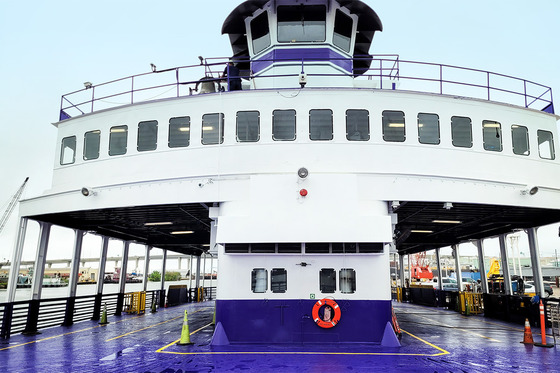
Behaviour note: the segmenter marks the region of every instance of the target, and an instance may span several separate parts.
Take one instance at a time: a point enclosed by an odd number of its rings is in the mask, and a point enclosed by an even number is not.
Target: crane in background
[[[13,196],[9,203],[7,208],[2,217],[0,220],[0,234],[7,223],[11,214],[15,208],[22,194],[29,179],[29,177],[27,177],[16,193]]]

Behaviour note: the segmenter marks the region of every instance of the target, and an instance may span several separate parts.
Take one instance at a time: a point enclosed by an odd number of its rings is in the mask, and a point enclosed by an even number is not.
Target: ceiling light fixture
[[[195,232],[193,231],[175,231],[170,233],[173,235],[181,235],[192,234]]]
[[[173,223],[171,222],[149,222],[151,223],[146,223],[143,225],[148,226],[158,226],[173,225]]]
[[[430,230],[429,230],[411,230],[411,233],[415,233],[430,234],[434,232]]]
[[[442,224],[460,224],[463,222],[456,220],[434,220],[431,222],[435,223]]]

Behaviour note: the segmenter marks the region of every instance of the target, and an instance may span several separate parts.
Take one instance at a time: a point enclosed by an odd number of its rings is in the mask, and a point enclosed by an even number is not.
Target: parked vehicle
[[[458,285],[456,280],[452,278],[447,277],[443,277],[441,281],[442,281],[444,291],[458,291]],[[432,281],[434,290],[438,290],[439,288],[439,278],[435,277]]]
[[[535,293],[536,291],[534,281],[527,281],[525,284],[525,293]],[[549,283],[544,282],[544,285],[545,297],[552,296],[554,291]],[[528,289],[532,289],[533,290],[528,290]]]

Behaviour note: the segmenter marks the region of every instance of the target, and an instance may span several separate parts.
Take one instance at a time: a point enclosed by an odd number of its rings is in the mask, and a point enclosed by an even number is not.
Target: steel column
[[[71,264],[69,282],[68,297],[75,297],[76,295],[77,285],[79,277],[79,272],[80,260],[83,242],[83,238],[86,232],[81,230],[75,230],[75,234],[74,247]]]
[[[477,251],[478,249],[479,270],[481,278],[482,292],[484,293],[488,293],[488,283],[486,275],[486,270],[484,260],[484,253],[483,240],[480,239],[476,241]]]
[[[162,266],[161,273],[160,285],[160,289],[163,290],[165,289],[165,274],[166,270],[167,254],[167,250],[163,250]]]
[[[100,320],[103,288],[104,282],[107,257],[109,238],[105,236],[102,236],[102,244],[100,254],[99,267],[98,271],[97,286],[97,291],[95,299],[93,315],[92,316],[92,320]]]
[[[460,254],[459,245],[453,245],[452,247],[454,255],[455,261],[455,269],[456,277],[457,281],[458,291],[462,292],[462,274],[460,260]]]
[[[506,242],[506,236],[507,235],[503,234],[498,237],[499,239],[500,250],[501,258],[501,263],[502,271],[504,279],[504,286],[506,295],[513,295],[509,265],[509,256],[507,251]]]
[[[150,252],[152,248],[151,246],[146,245],[145,249],[146,249],[144,261],[143,286],[143,291],[146,292],[147,290],[148,276],[150,257]]]
[[[399,254],[399,275],[400,287],[403,288],[404,288],[405,284],[404,275],[405,275],[404,270],[404,255]]]
[[[438,288],[440,291],[443,290],[442,271],[441,267],[440,248],[436,248],[435,251],[437,263],[437,268],[438,284]]]
[[[41,298],[43,279],[44,275],[44,271],[46,263],[46,258],[48,246],[52,224],[43,222],[39,222],[40,226],[40,235],[36,255],[34,267],[32,286],[32,300],[40,300]]]
[[[201,256],[197,256],[196,270],[195,285],[197,292],[200,285],[200,276],[201,260]]]
[[[540,255],[537,236],[537,228],[531,228],[527,230],[531,260],[533,276],[533,280],[535,285],[536,294],[542,298],[544,294],[544,287],[542,275],[542,270],[540,262]]]
[[[7,293],[7,303],[13,303],[15,300],[15,296],[17,287],[17,283],[20,269],[22,255],[24,244],[27,228],[28,219],[22,217],[20,219],[16,241],[13,253],[12,254],[12,260],[10,266],[9,278],[8,282]]]
[[[123,244],[123,252],[122,257],[120,274],[119,283],[119,292],[117,301],[117,305],[115,315],[119,317],[122,313],[122,310],[124,302],[124,297],[126,286],[127,270],[129,251],[129,247],[130,243],[126,240]]]

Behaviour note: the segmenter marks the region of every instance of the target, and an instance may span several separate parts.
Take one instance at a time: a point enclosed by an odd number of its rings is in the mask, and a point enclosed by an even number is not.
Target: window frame
[[[497,152],[503,152],[503,135],[502,130],[501,123],[496,121],[490,120],[482,120],[483,142],[483,146],[484,150],[488,151]],[[494,146],[496,143],[489,141],[495,137],[499,139],[499,146],[497,150]],[[490,128],[490,130],[486,129]]]
[[[365,109],[349,109],[345,111],[346,129],[346,139],[349,141],[369,141],[371,137],[370,119],[370,115],[369,110]],[[349,120],[350,116],[349,113],[351,112],[356,114],[359,112],[366,113],[367,129],[367,137],[363,139],[362,132],[359,127],[363,123],[350,123]],[[355,138],[356,133],[361,138]],[[351,129],[354,132],[351,136],[350,134]],[[350,128],[352,125],[355,129]]]
[[[288,284],[286,283],[288,282],[287,277],[287,270],[284,268],[273,268],[271,271],[271,286],[270,286],[272,293],[286,293],[287,291]],[[275,278],[281,277],[283,276],[284,278],[280,280],[275,282]],[[283,272],[281,273],[278,272]]]
[[[327,38],[327,7],[323,4],[313,4],[307,5],[299,4],[297,5],[278,5],[276,9],[277,25],[277,39],[279,43],[304,43],[325,42]],[[283,13],[285,9],[290,8],[294,10],[298,8],[305,11],[307,15],[315,16],[319,15],[318,9],[309,9],[312,8],[318,8],[320,7],[324,9],[323,13],[324,18],[320,20],[315,20],[313,19],[309,22],[322,22],[321,38],[317,39],[307,38],[299,38],[299,36],[306,34],[305,29],[305,19],[302,23],[304,27],[300,30],[290,30],[292,35],[297,37],[296,39],[288,39],[285,31],[290,27],[290,23],[292,24],[302,22],[298,19],[294,18],[294,20],[284,20],[281,18],[293,14]],[[318,29],[321,25],[321,24],[314,26]],[[309,31],[310,26],[307,26]],[[310,34],[313,35],[312,31]]]
[[[451,128],[452,144],[454,147],[467,148],[473,148],[473,141],[472,120],[470,117],[456,116],[451,116]],[[454,119],[467,119],[469,124],[468,131],[470,141],[468,146],[463,144],[458,141],[460,140],[459,136],[456,136],[457,131],[462,130],[456,127],[463,124],[460,122],[454,122]]]
[[[254,111],[238,111],[236,114],[236,138],[237,142],[242,143],[260,142],[260,112],[256,110],[252,110]],[[240,121],[239,114],[241,113],[245,113],[249,114],[249,113],[253,114],[256,113],[256,126],[257,132],[256,130],[257,135],[256,139],[248,139],[250,140],[240,138]],[[247,124],[247,133],[251,132],[249,129],[250,124]]]
[[[310,109],[309,112],[309,139],[312,141],[329,141],[333,140],[334,136],[333,115],[333,110],[329,109]],[[320,119],[324,118],[313,118],[313,113],[330,113],[330,123],[326,123],[328,124],[324,126]],[[314,136],[314,130],[321,132],[322,129],[325,128],[328,134],[329,128],[330,125],[330,137],[323,137],[322,133],[317,137]]]
[[[344,12],[340,9],[336,9],[334,18],[333,35],[333,45],[350,54],[352,47],[352,40],[354,33],[354,19],[349,15]],[[345,35],[337,31],[337,26],[342,23],[346,23],[347,19],[351,20],[350,21],[350,31],[349,35]],[[343,41],[348,43],[347,48],[339,44],[339,41]],[[339,15],[348,18],[342,22],[338,22],[339,20]],[[346,29],[347,24],[343,24],[342,28]]]
[[[251,289],[252,293],[258,294],[262,294],[267,292],[268,290],[268,270],[264,268],[254,268],[251,272]],[[257,284],[262,285],[262,281],[257,281],[259,280],[258,273],[264,273],[264,290],[260,291],[260,287],[257,292],[256,290],[257,288]]]
[[[439,115],[434,113],[418,113],[417,116],[417,122],[418,138],[419,144],[438,145],[441,143],[441,139],[440,120]],[[430,141],[422,140],[423,136],[422,135],[424,130],[422,128],[427,124],[424,122],[421,123],[421,116],[428,116],[437,118],[436,126],[437,132],[437,142],[435,141]],[[426,136],[428,135],[423,135]]]
[[[169,118],[168,129],[168,148],[181,148],[190,146],[191,130],[191,120],[190,116],[183,116],[181,117],[175,117]],[[179,138],[173,137],[173,133],[180,133],[185,131],[186,145],[181,145],[184,144],[185,139],[180,137]],[[187,124],[179,121],[186,119]],[[187,128],[187,130],[182,131],[182,128]],[[175,145],[181,143],[182,140],[183,143],[179,145]],[[172,146],[172,138],[174,142]],[[171,128],[177,126],[176,128]]]
[[[297,137],[297,111],[294,109],[278,109],[273,111],[272,116],[272,139],[275,141],[295,141]],[[275,122],[277,117],[276,113],[290,113],[288,112],[293,112],[293,138],[277,138],[276,135],[276,126],[278,126],[279,125]],[[292,125],[292,123],[289,124]]]
[[[84,139],[83,160],[85,161],[94,160],[99,158],[100,154],[101,135],[101,131],[99,130],[92,130],[94,131],[89,131],[84,134]],[[96,135],[96,149],[97,149],[95,157],[87,157],[89,147],[88,144],[88,135],[92,134],[90,135]]]
[[[138,123],[137,142],[137,152],[153,151],[157,149],[158,135],[158,120],[149,120],[147,121],[142,121]],[[149,130],[145,132],[142,131],[144,127],[148,128]],[[140,144],[146,139],[147,145]],[[153,131],[153,127],[155,123],[155,131]]]
[[[406,142],[406,117],[404,111],[390,110],[384,110],[382,113],[382,124],[383,140],[386,142]],[[401,114],[402,116],[402,127],[400,125],[401,123],[391,123],[390,118],[385,114],[390,114],[388,113],[395,114]],[[397,136],[390,133],[388,128],[402,128],[402,139],[397,139]],[[396,133],[396,129],[394,132]]]
[[[109,156],[115,156],[124,155],[127,153],[128,141],[128,125],[119,125],[117,126],[113,126],[110,128],[109,141],[109,147],[108,152]],[[116,152],[112,152],[113,146],[119,145],[118,143],[120,140],[123,144],[122,151]],[[124,133],[124,135],[115,135],[118,133]]]
[[[528,127],[521,125],[520,125],[515,124],[511,126],[512,148],[512,152],[516,155],[518,155],[529,156],[531,152],[530,153],[530,149],[529,132]],[[523,130],[525,135],[525,139],[526,151],[521,153],[520,152],[516,152],[516,141],[519,137],[514,134],[518,130]]]
[[[319,272],[319,289],[321,293],[326,294],[334,294],[337,290],[337,280],[336,282],[337,273],[334,268],[322,268]],[[333,284],[328,284],[324,283],[324,279],[328,280]],[[326,290],[325,287],[329,287]],[[331,287],[333,288],[331,292]],[[325,276],[323,275],[325,272]],[[334,277],[331,276],[334,275]]]
[[[218,145],[223,144],[224,140],[224,127],[225,117],[223,113],[207,113],[202,116],[202,122],[201,141],[202,145]],[[218,126],[217,136],[216,136],[214,131],[212,130],[205,129],[205,125],[214,124],[213,122],[209,123],[205,123],[206,121],[210,121],[210,119],[205,119],[211,116],[217,116],[218,120],[217,126]],[[214,137],[218,137],[217,138],[217,142],[214,142]],[[204,141],[207,137],[209,142]]]
[[[77,136],[75,135],[64,137],[61,142],[60,165],[64,166],[74,164],[76,159],[77,145]],[[72,151],[71,156],[71,161],[65,159],[68,153],[68,149]],[[69,145],[66,144],[70,141]],[[68,146],[72,144],[74,146]]]
[[[355,269],[349,268],[341,268],[338,275],[339,275],[339,288],[341,293],[344,294],[353,294],[356,292],[357,286],[357,278]],[[348,283],[347,277],[343,277],[343,271],[346,273],[351,273],[350,280]],[[348,291],[347,292],[346,285],[350,285],[350,290]],[[343,281],[347,283],[343,287]]]
[[[263,51],[267,49],[272,43],[272,39],[269,20],[268,17],[268,12],[265,10],[255,17],[250,21],[249,26],[251,34],[251,46],[254,55],[258,54]],[[265,34],[264,34],[257,38],[255,38],[255,34],[260,35],[260,33],[254,33],[259,30],[255,30],[255,26],[265,27],[269,31]],[[255,48],[256,40],[258,44],[263,42],[259,49]],[[266,22],[261,24],[257,24],[257,22],[261,22],[263,18]],[[268,40],[264,39],[268,35]],[[269,42],[266,44],[267,40]]]
[[[537,140],[538,144],[539,156],[542,159],[551,160],[555,160],[555,154],[554,139],[554,135],[552,131],[549,131],[540,129],[538,130],[537,131]],[[550,135],[548,140],[549,144],[550,157],[543,157],[541,150],[541,145],[543,145],[545,141],[541,142],[541,133],[545,133]]]

